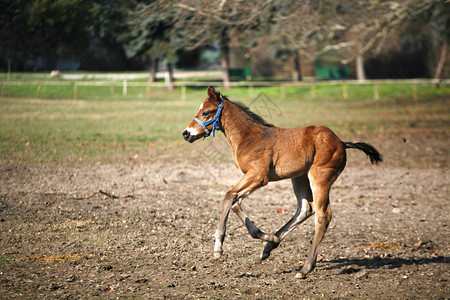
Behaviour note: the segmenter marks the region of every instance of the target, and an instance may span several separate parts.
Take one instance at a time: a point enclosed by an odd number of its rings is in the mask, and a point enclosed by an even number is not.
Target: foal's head
[[[212,132],[214,136],[214,131],[218,129],[220,120],[221,110],[221,103],[223,103],[223,99],[218,91],[217,93],[214,88],[210,86],[207,91],[208,96],[201,104],[199,110],[195,116],[194,119],[183,132],[182,134],[185,140],[191,143],[195,141],[200,138],[208,136]]]

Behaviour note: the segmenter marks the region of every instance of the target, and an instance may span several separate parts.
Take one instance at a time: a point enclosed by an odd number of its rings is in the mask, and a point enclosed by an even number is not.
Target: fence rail
[[[411,86],[412,97],[417,98],[417,86],[425,84],[436,85],[450,83],[449,79],[444,80],[422,79],[413,79],[409,80],[367,80],[362,82],[353,80],[287,82],[285,81],[248,81],[232,82],[231,87],[248,87],[249,98],[253,96],[254,88],[276,86],[280,87],[280,98],[285,98],[287,87],[310,87],[310,97],[315,98],[317,93],[317,87],[324,86],[341,86],[342,91],[341,96],[344,100],[349,98],[349,86],[362,86],[373,85],[373,99],[379,100],[381,96],[383,86],[387,86],[395,84],[406,84]],[[147,99],[152,99],[152,89],[161,91],[167,89],[166,83],[162,82],[137,82],[125,80],[121,81],[0,81],[1,89],[0,96],[12,96],[5,93],[6,87],[27,87],[36,87],[34,96],[40,99],[42,86],[67,87],[71,87],[72,91],[68,98],[79,99],[79,87],[109,87],[109,98],[114,99],[118,96],[126,97],[130,88],[141,88],[145,89],[144,94]],[[222,86],[221,82],[178,81],[177,81],[173,83],[174,88],[179,88],[180,98],[186,101],[187,93],[187,87],[206,87],[211,85]],[[117,87],[121,89],[121,92],[116,91]]]

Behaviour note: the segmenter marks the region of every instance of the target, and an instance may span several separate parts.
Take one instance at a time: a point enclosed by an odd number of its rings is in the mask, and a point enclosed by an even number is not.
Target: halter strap
[[[215,116],[211,119],[205,123],[204,123],[200,120],[198,118],[194,117],[194,120],[200,124],[205,131],[206,133],[206,137],[210,135],[212,133],[206,128],[211,124],[213,124],[212,132],[214,138],[215,136],[215,131],[219,129],[219,125],[221,113],[223,108],[223,104],[224,100],[223,100],[222,96],[220,96],[221,100],[221,102],[219,106]]]

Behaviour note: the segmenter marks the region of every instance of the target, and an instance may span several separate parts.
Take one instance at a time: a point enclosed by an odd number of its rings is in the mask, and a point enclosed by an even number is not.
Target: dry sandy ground
[[[449,295],[449,175],[448,168],[440,164],[433,167],[401,167],[386,163],[378,167],[370,165],[363,156],[350,156],[347,168],[335,184],[331,195],[333,219],[321,247],[317,268],[304,280],[295,277],[302,264],[313,235],[313,217],[301,225],[262,264],[258,260],[264,245],[262,241],[251,239],[235,214],[230,217],[224,248],[224,258],[217,262],[212,259],[213,235],[217,221],[220,200],[239,178],[239,173],[230,161],[220,163],[198,160],[134,164],[86,165],[73,167],[53,165],[32,165],[4,160],[0,162],[0,298],[93,298],[182,299],[186,298],[251,299],[349,298],[404,299],[448,299]],[[296,204],[289,180],[270,184],[244,200],[244,209],[258,227],[273,233],[294,215]]]

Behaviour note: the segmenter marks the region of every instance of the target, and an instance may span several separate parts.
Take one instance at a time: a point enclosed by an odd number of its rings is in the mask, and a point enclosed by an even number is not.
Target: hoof
[[[299,273],[296,274],[295,278],[305,279],[309,273],[313,271],[315,267],[315,263],[311,265],[312,264],[305,263],[305,264],[302,269],[301,269]]]
[[[308,275],[301,272],[299,274],[298,272],[295,276],[296,279],[306,279],[306,275]]]
[[[261,256],[261,261],[262,261],[266,259],[270,256],[272,250],[278,247],[279,243],[269,242],[265,245],[263,252]],[[279,239],[278,240],[279,242]]]
[[[222,256],[222,251],[215,251],[213,257],[214,260],[217,260],[221,258]]]
[[[266,259],[270,256],[270,252],[263,251],[263,253],[262,253],[260,261],[264,261]]]

